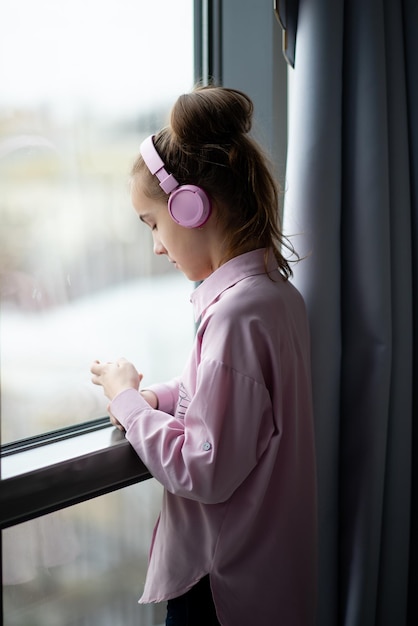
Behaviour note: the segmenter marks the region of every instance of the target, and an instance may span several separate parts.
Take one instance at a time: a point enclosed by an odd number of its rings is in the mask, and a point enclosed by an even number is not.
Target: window
[[[170,106],[177,95],[193,87],[193,1],[189,0],[148,2],[141,0],[4,0],[0,6],[0,167],[0,270],[1,306],[0,339],[2,443],[12,441],[71,424],[100,417],[107,412],[102,392],[90,383],[89,365],[93,359],[112,360],[122,355],[138,364],[144,374],[144,384],[173,376],[184,360],[194,331],[189,298],[193,285],[153,254],[150,234],[138,221],[129,203],[128,176],[142,138],[166,123]]]
[[[72,0],[5,0],[0,5],[0,299],[1,439],[5,447],[1,461],[3,624],[66,625],[162,624],[163,619],[158,607],[138,607],[152,529],[159,508],[161,488],[154,480],[132,484],[150,477],[119,432],[107,425],[105,397],[90,381],[89,365],[93,359],[112,359],[124,355],[144,370],[144,383],[176,375],[187,355],[195,327],[188,297],[194,286],[162,259],[154,257],[149,230],[141,225],[130,205],[128,177],[141,140],[166,122],[173,99],[194,85],[193,0]],[[64,428],[50,436],[41,433]],[[10,442],[25,439],[21,445]]]

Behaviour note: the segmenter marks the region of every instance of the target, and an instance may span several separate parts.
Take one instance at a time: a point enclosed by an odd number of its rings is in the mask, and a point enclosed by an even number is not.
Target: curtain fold
[[[414,328],[416,324],[417,136],[416,66],[418,25],[416,3],[384,0],[299,0],[294,69],[292,73],[285,210],[285,228],[298,251],[307,257],[295,267],[294,281],[307,301],[311,324],[313,379],[318,467],[319,505],[319,626],[407,625],[408,575],[417,575],[416,561],[409,559],[416,522],[412,483],[413,402],[416,406]],[[414,609],[410,593],[410,619]]]

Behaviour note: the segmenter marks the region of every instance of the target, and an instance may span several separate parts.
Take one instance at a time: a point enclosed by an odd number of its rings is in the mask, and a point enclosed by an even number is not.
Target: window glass
[[[107,406],[101,390],[91,385],[89,369],[92,359],[111,360],[123,356],[135,362],[144,375],[144,384],[174,376],[185,359],[194,330],[189,298],[193,285],[153,252],[150,230],[141,225],[129,203],[129,172],[141,140],[167,122],[170,106],[176,97],[193,86],[193,0],[20,0],[1,0],[0,11],[0,289],[1,296],[0,341],[2,443],[104,415]]]
[[[160,502],[162,488],[153,479],[13,527],[2,531],[3,567],[3,600],[4,624],[9,626],[113,626],[121,624],[128,626],[156,626],[164,623],[165,605],[139,605],[138,600],[142,592],[146,571],[149,545]]]

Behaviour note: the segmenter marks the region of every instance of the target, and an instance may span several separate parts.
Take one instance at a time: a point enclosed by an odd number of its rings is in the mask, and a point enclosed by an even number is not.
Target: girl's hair
[[[279,209],[279,188],[271,172],[269,161],[258,144],[249,135],[252,126],[253,104],[249,97],[238,90],[215,86],[196,86],[192,92],[180,96],[171,110],[170,124],[154,136],[154,145],[168,169],[180,184],[192,184],[203,188],[218,208],[218,218],[225,233],[226,260],[255,248],[272,248],[282,275],[286,279],[293,275],[290,266],[281,251],[284,246],[298,258],[292,246],[282,233]],[[141,173],[145,194],[154,199],[167,198],[156,177],[151,175],[140,155],[132,168],[132,176]]]

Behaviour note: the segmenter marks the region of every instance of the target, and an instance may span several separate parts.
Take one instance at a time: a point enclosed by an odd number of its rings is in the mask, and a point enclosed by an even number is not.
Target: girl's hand
[[[107,398],[112,401],[116,395],[125,390],[131,388],[138,390],[141,381],[143,377],[130,362],[123,358],[119,358],[115,363],[101,363],[96,360],[92,365],[90,370],[93,375],[92,382],[97,385],[101,385]]]

